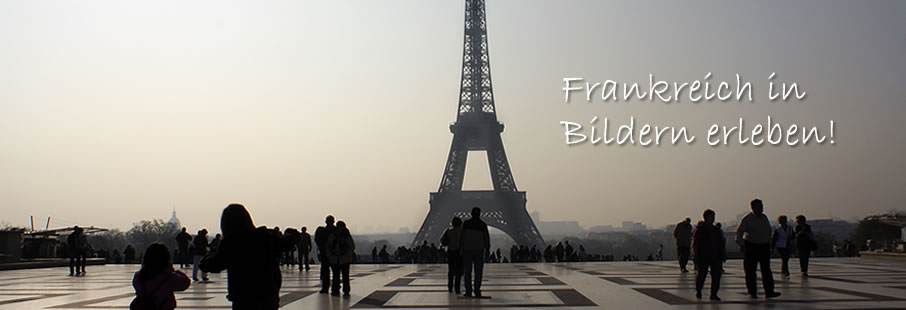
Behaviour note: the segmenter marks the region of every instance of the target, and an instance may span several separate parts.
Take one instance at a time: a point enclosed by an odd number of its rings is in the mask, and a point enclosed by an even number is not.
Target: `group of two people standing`
[[[319,293],[326,294],[331,291],[331,295],[338,296],[342,285],[343,295],[348,296],[351,290],[349,276],[350,266],[356,259],[355,248],[355,244],[350,232],[345,222],[341,221],[334,223],[335,219],[332,215],[328,215],[325,220],[325,226],[318,227],[315,232],[315,243],[318,249],[318,256],[321,266],[321,271],[320,278],[322,282],[322,287]],[[331,282],[331,273],[333,274]]]
[[[461,278],[465,275],[465,297],[482,297],[481,288],[484,261],[490,250],[490,242],[487,224],[480,219],[481,209],[475,206],[471,211],[471,218],[464,222],[458,217],[452,218],[452,227],[448,228],[443,234],[440,241],[442,245],[447,247],[448,263],[448,289],[450,293],[460,294]],[[471,274],[474,268],[474,280]]]

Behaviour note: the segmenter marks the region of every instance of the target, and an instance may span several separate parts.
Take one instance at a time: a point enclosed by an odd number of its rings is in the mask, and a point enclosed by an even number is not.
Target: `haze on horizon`
[[[219,214],[228,203],[241,202],[249,208],[258,226],[318,226],[329,212],[353,227],[407,227],[415,233],[428,211],[428,193],[437,190],[452,137],[447,126],[455,120],[462,54],[463,2],[429,2],[203,1],[128,2],[101,0],[76,2],[0,1],[0,203],[3,223],[25,227],[31,214],[40,228],[51,215],[51,228],[76,224],[129,229],[132,223],[151,218],[168,219],[173,206],[188,229],[219,230]],[[821,1],[736,3],[534,2],[488,0],[487,6],[492,74],[498,117],[506,126],[503,139],[518,189],[527,192],[529,211],[539,211],[545,220],[577,220],[586,227],[633,220],[657,227],[700,215],[704,208],[716,209],[719,222],[735,219],[755,196],[764,199],[768,216],[804,214],[812,218],[853,218],[904,207],[901,196],[906,183],[902,132],[906,131],[903,81],[906,77],[906,3],[893,1],[866,2]],[[700,134],[713,122],[733,125],[739,116],[754,124],[770,115],[786,123],[820,125],[831,119],[837,123],[836,144],[789,147],[708,147],[700,138],[695,145],[653,147],[564,145],[561,120],[586,122],[595,116],[665,125],[683,125]],[[712,81],[731,80],[737,72],[753,82],[756,103],[563,103],[562,77],[583,77],[590,81],[646,82],[649,73],[671,82],[699,79],[712,71]],[[809,95],[804,102],[768,102],[764,93],[771,71],[784,81],[797,81]],[[487,164],[472,153],[466,176],[466,189],[490,188]]]

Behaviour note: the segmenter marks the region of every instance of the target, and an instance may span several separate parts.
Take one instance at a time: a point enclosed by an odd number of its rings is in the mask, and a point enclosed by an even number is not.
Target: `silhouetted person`
[[[195,281],[199,281],[197,275],[199,270],[200,270],[199,266],[202,260],[207,253],[208,244],[207,233],[207,229],[201,229],[197,234],[193,241],[193,246],[192,250],[193,258],[193,266],[192,279]],[[207,272],[202,271],[202,281],[208,281]]]
[[[122,263],[122,256],[119,251],[118,249],[114,249],[113,255],[112,256],[114,263],[118,264]]]
[[[772,246],[777,250],[778,254],[781,258],[782,263],[781,270],[781,274],[784,276],[790,276],[789,267],[789,261],[793,244],[794,236],[794,231],[792,227],[787,224],[787,217],[784,215],[777,217],[778,225],[774,230],[772,238]]]
[[[224,209],[221,219],[221,230],[224,235],[217,252],[207,256],[201,261],[201,269],[206,272],[218,272],[227,269],[228,283],[228,292],[227,299],[231,301],[233,309],[277,309],[279,305],[279,292],[282,281],[278,259],[280,254],[298,240],[283,240],[273,231],[263,226],[255,228],[251,216],[242,204],[231,204]]]
[[[564,248],[566,259],[566,261],[575,261],[574,257],[574,251],[573,247],[569,244],[569,241],[565,241],[565,245],[566,244]]]
[[[766,298],[771,298],[780,296],[779,292],[774,291],[774,283],[772,273],[770,267],[770,256],[771,226],[768,218],[763,213],[763,202],[759,199],[753,199],[750,204],[752,212],[746,215],[739,224],[737,231],[736,241],[744,255],[744,268],[746,281],[746,285],[748,292],[752,298],[757,298],[757,277],[756,272],[760,265],[762,277],[762,281]]]
[[[220,242],[222,241],[222,235],[218,233],[219,234],[216,234],[214,238],[210,243],[209,248],[210,248],[210,252],[216,252]]]
[[[188,250],[190,242],[192,241],[191,235],[187,233],[187,228],[183,227],[180,233],[177,234],[175,238],[177,242],[179,254],[176,258],[179,262],[181,268],[185,268],[187,265],[189,255],[190,255]]]
[[[480,219],[481,209],[475,206],[471,211],[472,218],[464,222],[460,240],[464,262],[465,284],[465,296],[470,296],[481,297],[481,292],[480,288],[482,279],[483,267],[485,256],[490,250],[489,232],[487,225]],[[473,267],[475,271],[474,284],[472,282],[472,271]]]
[[[816,241],[809,224],[806,223],[806,218],[803,214],[796,216],[796,223],[795,232],[797,248],[799,256],[800,266],[802,276],[807,277],[808,275],[808,265],[811,252],[816,249]]]
[[[317,255],[321,265],[321,272],[320,276],[322,283],[322,288],[319,293],[325,294],[328,293],[331,283],[330,274],[331,270],[328,257],[327,240],[336,230],[336,226],[334,224],[335,220],[332,215],[328,215],[325,220],[325,226],[321,226],[316,229],[315,236],[315,243],[318,248],[318,252]]]
[[[383,264],[389,263],[389,254],[387,250],[387,246],[385,243],[379,253],[380,262]]]
[[[692,230],[691,219],[687,217],[685,220],[676,224],[673,234],[677,250],[678,260],[681,272],[685,273],[688,272],[687,266],[690,256],[691,248]]]
[[[67,238],[67,246],[69,250],[70,258],[69,269],[70,267],[70,276],[81,274],[85,272],[85,267],[88,247],[87,240],[82,228],[78,226],[74,226],[73,231]]]
[[[557,260],[557,262],[563,262],[564,256],[564,249],[561,242],[558,242],[554,250],[555,255]]]
[[[332,286],[332,295],[338,296],[342,284],[343,295],[349,295],[350,291],[350,280],[349,278],[350,264],[354,262],[356,257],[354,241],[344,221],[337,222],[335,232],[329,236],[326,243],[328,252],[328,258],[333,275]]]
[[[719,301],[718,291],[720,286],[720,280],[723,270],[722,266],[726,255],[726,250],[722,231],[713,225],[715,220],[715,212],[709,209],[703,212],[703,222],[700,222],[693,233],[693,249],[695,254],[696,276],[696,297],[700,299],[705,280],[710,269],[712,277],[710,292],[710,300]]]
[[[124,258],[126,263],[130,263],[135,261],[136,259],[136,253],[134,247],[130,244],[128,244],[124,250],[123,252]]]
[[[288,265],[292,267],[296,264],[297,260],[295,253],[297,249],[297,244],[293,244],[284,254],[285,257],[284,264]],[[290,238],[296,240],[301,240],[301,233],[299,230],[290,227],[285,229],[283,233],[283,238]]]
[[[447,254],[448,272],[448,292],[457,294],[461,294],[461,281],[463,274],[463,258],[461,250],[460,239],[462,232],[463,221],[458,217],[453,217],[451,227],[444,231],[440,241],[442,245],[447,247],[446,254]]]
[[[312,247],[312,242],[310,234],[307,233],[307,227],[302,226],[301,231],[300,241],[298,245],[299,255],[299,270],[302,271],[303,269],[303,263],[306,271],[310,270],[309,259],[310,252]]]
[[[174,270],[170,255],[170,250],[164,245],[160,243],[152,243],[144,252],[140,270],[134,274],[132,284],[135,290],[136,297],[130,305],[130,309],[165,309],[170,310],[175,309],[177,305],[174,292],[187,290],[191,282],[186,275],[180,271]]]

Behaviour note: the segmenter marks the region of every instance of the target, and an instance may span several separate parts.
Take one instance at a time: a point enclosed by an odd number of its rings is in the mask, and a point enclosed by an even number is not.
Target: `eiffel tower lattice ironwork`
[[[504,126],[497,119],[490,72],[485,4],[485,0],[466,0],[465,11],[465,28],[461,85],[456,122],[449,126],[453,136],[452,144],[438,191],[430,194],[430,210],[414,241],[416,245],[426,241],[436,244],[453,217],[458,216],[464,220],[471,217],[470,210],[476,206],[482,209],[481,218],[490,225],[506,233],[519,245],[544,247],[544,240],[526,210],[526,193],[518,191],[505,153],[501,136]],[[493,187],[493,191],[462,191],[468,152],[486,150]]]

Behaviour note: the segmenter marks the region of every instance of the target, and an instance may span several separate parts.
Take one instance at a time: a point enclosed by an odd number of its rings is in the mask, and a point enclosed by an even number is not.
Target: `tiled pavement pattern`
[[[853,309],[906,308],[906,263],[849,258],[829,259],[813,259],[809,279],[797,275],[798,261],[791,261],[794,275],[787,278],[779,277],[779,261],[773,261],[777,288],[784,296],[770,300],[749,298],[745,290],[740,260],[731,260],[725,266],[726,272],[721,290],[722,302],[698,301],[694,296],[694,273],[680,274],[675,262],[616,262],[533,264],[486,264],[482,292],[491,298],[476,299],[466,298],[446,293],[446,265],[352,265],[352,296],[345,298],[319,294],[318,265],[307,273],[285,267],[281,303],[284,309],[409,308],[439,309],[448,308],[543,308],[559,307],[577,309],[702,309]],[[133,296],[131,277],[138,266],[130,265],[88,266],[88,275],[80,277],[68,277],[68,268],[55,268],[9,271],[0,271],[0,309],[126,309]],[[176,294],[180,309],[230,309],[230,304],[226,299],[226,279],[224,274],[211,274],[212,283],[194,283],[187,291]],[[183,269],[189,275],[192,269]]]

